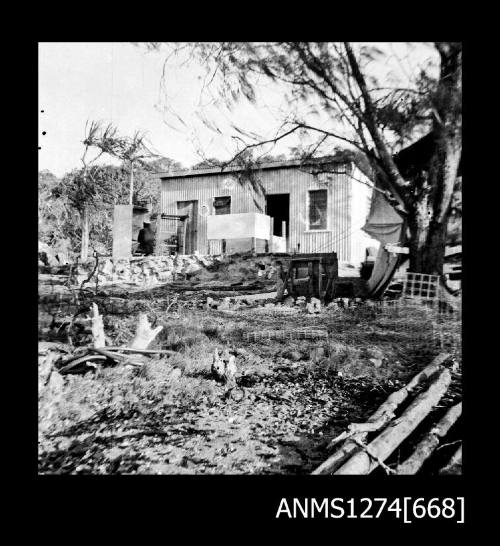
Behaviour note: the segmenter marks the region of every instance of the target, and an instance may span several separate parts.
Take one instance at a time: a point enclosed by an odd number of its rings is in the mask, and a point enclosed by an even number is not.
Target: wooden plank
[[[323,270],[323,265],[320,261],[316,266],[317,285],[318,289],[318,295],[321,302],[324,303],[323,282],[322,276]]]
[[[409,248],[407,247],[401,247],[394,244],[385,244],[385,250],[386,250],[391,253],[402,254],[409,254]]]
[[[187,225],[187,220],[186,218],[183,222],[183,237],[182,250],[182,254],[185,255],[186,253],[186,243]]]
[[[276,297],[277,301],[281,301],[283,299],[284,293],[285,288],[287,288],[287,284],[288,282],[291,269],[291,267],[289,266],[284,277],[282,286],[278,289]],[[279,272],[281,278],[283,271],[281,264]],[[288,291],[289,296],[290,295],[290,291]]]

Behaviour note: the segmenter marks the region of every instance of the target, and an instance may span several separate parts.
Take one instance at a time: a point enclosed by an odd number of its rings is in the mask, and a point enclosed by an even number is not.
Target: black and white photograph
[[[193,475],[372,476],[388,482],[400,475],[433,478],[462,475],[462,42],[38,42],[38,475]],[[463,502],[414,505],[409,512],[460,518]],[[323,507],[282,501],[271,516],[293,517]],[[330,514],[354,509],[331,502]]]

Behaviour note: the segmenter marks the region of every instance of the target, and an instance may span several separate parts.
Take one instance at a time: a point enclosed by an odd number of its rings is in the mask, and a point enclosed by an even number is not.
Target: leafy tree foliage
[[[110,254],[112,245],[112,214],[114,204],[128,204],[129,192],[129,169],[127,165],[92,165],[85,174],[84,169],[76,169],[66,174],[60,180],[48,171],[40,171],[38,185],[39,195],[38,207],[39,221],[39,240],[53,246],[62,241],[68,241],[72,251],[77,252],[81,243],[82,226],[80,220],[81,214],[86,207],[89,211],[89,226],[90,244],[92,248],[102,254]],[[153,175],[158,172],[183,168],[181,164],[168,158],[160,157],[139,162],[135,169],[134,202],[145,201],[151,202],[154,212],[160,212],[160,185]]]

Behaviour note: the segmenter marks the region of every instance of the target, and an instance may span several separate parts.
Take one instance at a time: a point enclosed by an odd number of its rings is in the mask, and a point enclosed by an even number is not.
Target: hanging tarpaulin
[[[389,243],[394,244],[402,243],[403,227],[403,219],[395,210],[393,206],[389,203],[386,197],[379,191],[373,191],[370,210],[366,223],[362,228],[368,235],[381,242],[382,246]]]
[[[390,244],[397,245],[403,245],[404,241],[404,223],[403,219],[389,202],[383,193],[379,191],[373,191],[370,211],[366,223],[362,229],[369,235],[381,243],[377,255],[372,273],[367,282],[367,286],[369,295],[376,298],[381,296],[390,282],[397,268],[401,262],[401,256],[385,250],[385,246]]]
[[[401,262],[401,255],[395,254],[388,251],[381,245],[379,248],[372,273],[366,284],[368,293],[370,297],[375,298],[382,296]]]

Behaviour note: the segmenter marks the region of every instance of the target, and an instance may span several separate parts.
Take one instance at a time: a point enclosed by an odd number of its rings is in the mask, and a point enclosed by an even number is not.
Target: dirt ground
[[[39,473],[53,474],[308,474],[328,456],[327,443],[351,423],[364,421],[392,393],[426,365],[440,349],[425,317],[380,311],[368,306],[327,309],[318,314],[307,314],[303,309],[269,305],[265,299],[236,305],[222,303],[226,297],[261,290],[262,286],[237,291],[188,290],[175,286],[133,292],[120,291],[92,297],[101,306],[108,345],[126,344],[133,336],[139,311],[147,312],[151,324],[164,326],[151,348],[172,349],[178,354],[168,357],[145,357],[142,368],[123,366],[99,368],[82,375],[60,375],[55,370],[40,382],[39,411]],[[39,360],[50,351],[59,354],[68,349],[69,309],[48,308],[46,302],[40,309]],[[230,392],[213,378],[211,370],[214,349],[227,349],[236,356],[238,388]],[[83,312],[70,331],[71,342],[77,346],[90,342],[90,333]],[[298,328],[326,328],[328,339],[293,339]],[[291,339],[244,340],[247,332],[286,331]],[[458,380],[441,410],[461,394]],[[208,297],[216,304],[206,305]],[[89,301],[79,303],[85,308]]]

